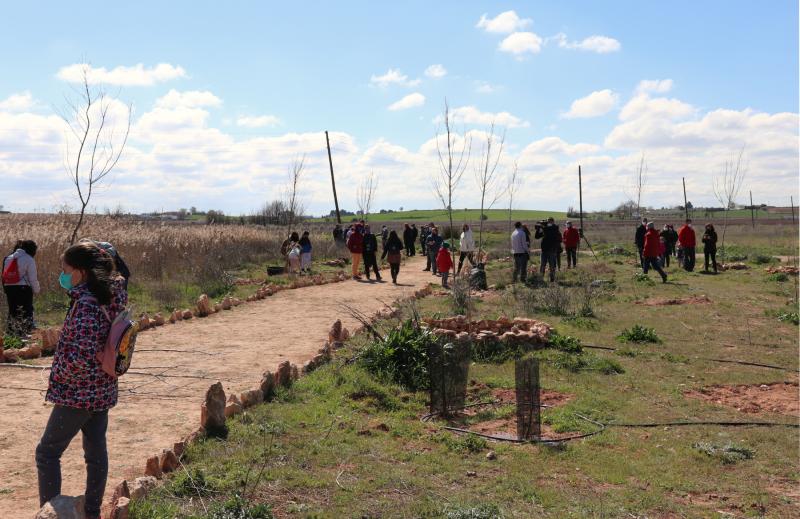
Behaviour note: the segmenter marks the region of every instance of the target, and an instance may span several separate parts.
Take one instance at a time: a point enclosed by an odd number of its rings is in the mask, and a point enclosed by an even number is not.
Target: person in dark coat
[[[438,234],[438,229],[433,225],[426,241],[426,248],[428,255],[428,261],[433,275],[438,274],[438,268],[436,259],[440,248],[443,242],[443,238]]]
[[[428,257],[427,248],[427,239],[430,234],[430,229],[427,225],[423,225],[420,230],[419,238],[421,249],[421,255]],[[425,270],[430,270],[431,266],[429,260]]]
[[[372,233],[369,225],[364,225],[363,248],[363,255],[365,274],[367,279],[370,279],[371,269],[373,269],[375,274],[376,280],[380,282],[382,279],[379,272],[379,267],[377,261],[378,244],[376,235]]]
[[[670,224],[665,224],[660,234],[660,236],[663,240],[665,248],[664,254],[662,258],[662,265],[669,267],[670,265],[670,258],[674,255],[677,238],[677,234]]]
[[[403,234],[403,241],[404,245],[405,253],[407,257],[414,256],[415,242],[415,235],[414,231],[409,224],[405,224]]]
[[[411,256],[415,256],[416,250],[415,252],[415,247],[414,245],[417,240],[419,236],[419,231],[416,226],[416,225],[412,223],[411,227],[413,234],[411,242],[412,243],[411,252]]]
[[[534,238],[541,239],[541,258],[540,273],[543,277],[546,269],[549,264],[550,270],[550,281],[554,283],[557,266],[557,257],[559,249],[561,245],[561,232],[551,216],[546,222],[537,223],[535,228],[536,232]]]
[[[709,261],[710,259],[713,266],[714,274],[718,273],[718,268],[716,260],[717,243],[718,237],[713,225],[709,223],[705,227],[705,231],[702,237],[702,242],[704,246],[704,271],[708,272],[709,268]]]
[[[642,218],[640,225],[636,228],[635,237],[635,244],[637,248],[641,265],[644,269],[644,257],[643,252],[645,235],[647,231],[647,226],[648,222],[647,218]]]
[[[352,273],[352,277],[355,281],[361,279],[359,272],[360,261],[361,261],[363,254],[363,236],[360,230],[358,229],[359,225],[353,224],[348,234],[346,245],[351,254]]]
[[[396,284],[400,269],[402,252],[405,246],[398,236],[396,231],[392,230],[384,246],[383,253],[381,259],[387,259],[390,266],[390,271],[393,283]],[[407,224],[405,228],[409,228]]]
[[[660,266],[659,255],[660,257],[660,237],[659,233],[652,222],[647,223],[647,231],[645,234],[645,238],[643,250],[644,261],[643,266],[643,273],[647,274],[650,266],[661,275],[663,284],[667,282],[667,275]]]

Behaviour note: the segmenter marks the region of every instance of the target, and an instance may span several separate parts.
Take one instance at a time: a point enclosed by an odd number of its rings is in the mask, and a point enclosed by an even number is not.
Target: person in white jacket
[[[465,258],[469,261],[471,266],[474,267],[475,265],[474,259],[475,245],[473,234],[468,224],[464,224],[460,238],[460,255],[456,275],[460,274]]]
[[[31,333],[34,327],[33,295],[40,293],[40,286],[37,275],[36,263],[34,259],[37,249],[36,243],[31,240],[21,240],[16,243],[14,252],[4,259],[2,269],[2,279],[3,287],[8,303],[7,333],[12,336],[25,337]]]

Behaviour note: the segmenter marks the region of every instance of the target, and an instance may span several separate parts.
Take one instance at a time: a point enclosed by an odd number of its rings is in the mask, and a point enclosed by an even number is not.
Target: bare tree
[[[508,208],[508,218],[509,232],[512,232],[512,217],[514,197],[520,185],[521,181],[518,175],[518,164],[515,160],[513,166],[509,174],[507,180],[506,192],[508,196],[509,203]]]
[[[446,141],[443,145],[440,141],[440,134],[438,128],[436,134],[436,145],[440,169],[433,182],[435,192],[448,214],[450,234],[451,240],[454,236],[453,227],[453,200],[458,186],[468,165],[471,148],[471,140],[464,130],[461,146],[457,144],[457,135],[452,128],[453,122],[447,101],[445,100],[443,123],[444,124]],[[453,262],[455,262],[455,248],[451,247]]]
[[[292,164],[288,167],[289,181],[286,187],[283,204],[287,214],[287,236],[291,234],[293,226],[298,218],[304,210],[304,206],[299,193],[299,189],[304,167],[305,159],[305,154],[300,157],[295,157]]]
[[[642,153],[639,165],[633,175],[631,185],[628,189],[623,190],[628,198],[635,203],[637,217],[641,218],[641,203],[644,191],[647,184],[647,176],[648,170],[644,153]]]
[[[734,207],[736,199],[742,187],[744,178],[746,174],[747,166],[743,161],[744,155],[744,148],[742,148],[736,158],[732,157],[724,163],[721,172],[713,177],[712,182],[713,191],[716,198],[724,208],[723,230],[721,240],[721,259],[724,263],[725,255],[725,238],[728,222],[729,210]]]
[[[478,162],[475,168],[475,178],[481,195],[478,250],[478,259],[482,254],[482,234],[485,218],[484,209],[490,209],[503,196],[503,191],[497,188],[497,169],[503,152],[505,136],[505,131],[499,136],[495,135],[495,125],[493,121],[488,132],[482,142]],[[490,197],[487,201],[487,192]]]
[[[360,183],[357,192],[357,204],[363,218],[366,221],[371,210],[372,205],[374,201],[374,197],[378,186],[378,180],[375,176],[374,171],[371,171],[369,175]]]
[[[127,104],[125,120],[120,121],[113,109],[117,107],[101,85],[92,85],[89,76],[89,66],[85,65],[82,71],[81,86],[75,89],[75,95],[73,99],[66,98],[66,105],[60,114],[70,130],[65,137],[64,167],[75,187],[80,205],[80,213],[70,238],[70,245],[74,244],[85,217],[86,210],[95,189],[112,171],[117,164],[125,148],[131,127],[132,113],[132,106]]]

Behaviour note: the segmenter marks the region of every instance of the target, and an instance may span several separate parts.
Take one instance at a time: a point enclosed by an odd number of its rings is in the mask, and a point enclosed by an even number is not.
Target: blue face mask
[[[62,272],[59,276],[59,282],[60,286],[66,290],[70,290],[73,288],[72,281],[72,275]]]

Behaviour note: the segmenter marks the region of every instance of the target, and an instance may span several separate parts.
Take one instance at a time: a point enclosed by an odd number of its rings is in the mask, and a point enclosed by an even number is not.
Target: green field
[[[447,221],[449,217],[446,210],[440,209],[438,210],[415,210],[378,214],[369,214],[367,220],[371,222],[401,222],[426,223],[431,221],[438,222]],[[513,210],[512,219],[516,220],[531,221],[545,219],[550,216],[559,219],[566,218],[566,213],[562,212],[534,210]],[[453,212],[454,221],[463,222],[479,222],[480,209],[458,209]],[[488,221],[508,221],[508,211],[503,209],[490,209],[484,211]],[[326,217],[308,220],[312,222],[333,222],[336,218]],[[343,223],[359,217],[354,216],[342,216]]]

